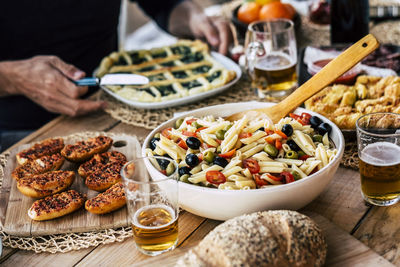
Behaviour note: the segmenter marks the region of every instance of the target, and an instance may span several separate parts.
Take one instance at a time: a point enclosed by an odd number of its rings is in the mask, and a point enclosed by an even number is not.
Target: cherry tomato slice
[[[161,134],[165,137],[169,139],[171,138],[171,133],[169,132],[173,129],[171,128],[167,128],[163,130],[162,130]]]
[[[312,116],[310,114],[306,113],[302,113],[301,116],[301,120],[303,121],[303,125],[309,125],[310,123],[310,119]]]
[[[270,135],[274,133],[274,131],[267,129],[265,129],[265,133],[266,131],[267,135]]]
[[[268,173],[265,175],[269,176],[267,177],[275,181],[279,181],[280,182],[281,181],[281,177],[279,177],[272,175]]]
[[[268,135],[265,139],[268,144],[274,144],[275,143],[275,139],[273,137],[269,136]]]
[[[257,161],[257,160],[249,158],[250,159],[244,159],[242,163],[243,163],[243,167],[249,169],[250,173],[255,174],[259,172],[260,171],[260,167]]]
[[[206,179],[209,183],[216,184],[216,185],[221,184],[226,182],[226,178],[224,174],[219,171],[207,171],[206,174]]]
[[[166,170],[160,170],[161,173],[165,175],[167,175],[167,174]]]
[[[178,141],[178,146],[179,146],[184,149],[187,150],[188,148],[187,144],[186,143],[183,139],[180,139],[179,143]]]
[[[234,154],[236,151],[236,149],[234,149],[232,150],[227,152],[223,154],[219,154],[220,157],[227,158],[231,158]]]
[[[280,139],[276,139],[275,142],[275,146],[278,150],[282,149],[282,143]]]
[[[193,118],[193,119],[186,120],[186,122],[189,126],[190,125],[198,119]]]
[[[299,159],[304,161],[311,157],[312,156],[307,155],[303,155],[299,157]]]
[[[201,145],[201,149],[202,148],[205,150],[209,148],[210,148],[214,147],[206,143],[202,143]]]
[[[209,128],[207,127],[201,127],[197,129],[196,129],[195,133],[196,131],[196,133],[201,131],[202,130]]]
[[[268,185],[268,182],[265,180],[261,178],[260,174],[254,174],[253,177],[255,182],[258,187],[265,186],[263,185]]]
[[[243,133],[239,134],[239,139],[247,138],[252,136],[252,133]]]
[[[280,173],[281,179],[282,177],[282,182],[290,183],[295,181],[294,178],[294,177],[290,172],[284,171]]]
[[[198,135],[194,132],[192,132],[183,130],[182,133],[183,135],[191,137],[195,137]]]
[[[276,129],[275,132],[277,134],[282,137],[282,138],[287,139],[287,135],[280,130],[278,129]]]
[[[294,119],[297,120],[301,118],[301,116],[293,113],[290,113],[289,116]]]

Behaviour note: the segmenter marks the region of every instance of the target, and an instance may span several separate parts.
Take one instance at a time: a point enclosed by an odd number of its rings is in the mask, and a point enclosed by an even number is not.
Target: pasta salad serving
[[[331,162],[337,153],[336,149],[329,139],[329,134],[332,130],[330,125],[322,121],[319,117],[304,113],[300,115],[291,113],[289,117],[285,117],[275,124],[266,119],[250,120],[246,117],[232,123],[222,118],[216,118],[210,115],[202,118],[190,117],[176,120],[174,128],[166,128],[154,135],[146,149],[147,156],[163,156],[172,158],[177,162],[179,167],[178,171],[180,181],[196,185],[222,189],[254,189],[294,182],[318,171]],[[167,175],[176,170],[172,166],[168,166],[169,161],[158,159],[153,164],[157,169]]]

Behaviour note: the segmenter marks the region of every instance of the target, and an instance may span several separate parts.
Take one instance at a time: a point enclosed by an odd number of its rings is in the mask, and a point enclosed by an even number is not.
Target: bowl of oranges
[[[296,26],[300,25],[300,18],[293,6],[287,3],[283,3],[279,0],[251,0],[253,1],[246,0],[240,5],[236,7],[233,11],[232,18],[232,22],[236,27],[240,36],[243,38],[247,30],[248,24],[260,20],[271,20],[281,18],[289,19],[293,21]]]

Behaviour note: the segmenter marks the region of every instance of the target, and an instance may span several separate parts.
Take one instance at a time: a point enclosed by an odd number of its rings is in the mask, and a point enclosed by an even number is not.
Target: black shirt
[[[11,1],[3,1],[0,5],[0,61],[26,59],[38,55],[56,55],[66,62],[74,65],[90,75],[99,64],[102,58],[111,52],[117,50],[117,30],[121,0],[13,0]],[[47,111],[24,96],[10,96],[8,97],[0,97],[0,130],[23,129],[36,129],[57,115]],[[161,1],[147,0],[137,0],[139,4],[145,12],[155,20],[161,28],[166,29],[170,12],[180,0],[165,0]]]

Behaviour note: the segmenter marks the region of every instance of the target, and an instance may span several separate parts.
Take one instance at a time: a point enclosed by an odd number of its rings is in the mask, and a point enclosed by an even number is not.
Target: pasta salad
[[[329,124],[323,122],[319,117],[304,113],[300,115],[291,113],[289,117],[285,117],[275,124],[266,119],[250,120],[246,117],[234,122],[210,116],[200,118],[192,117],[176,120],[174,128],[166,128],[152,138],[149,146],[146,150],[147,156],[164,156],[172,158],[177,162],[179,167],[178,171],[180,181],[197,185],[223,189],[253,189],[289,183],[302,179],[326,166],[337,155],[337,150],[328,138],[331,128]],[[173,171],[164,160],[159,159],[152,164],[166,175]]]

